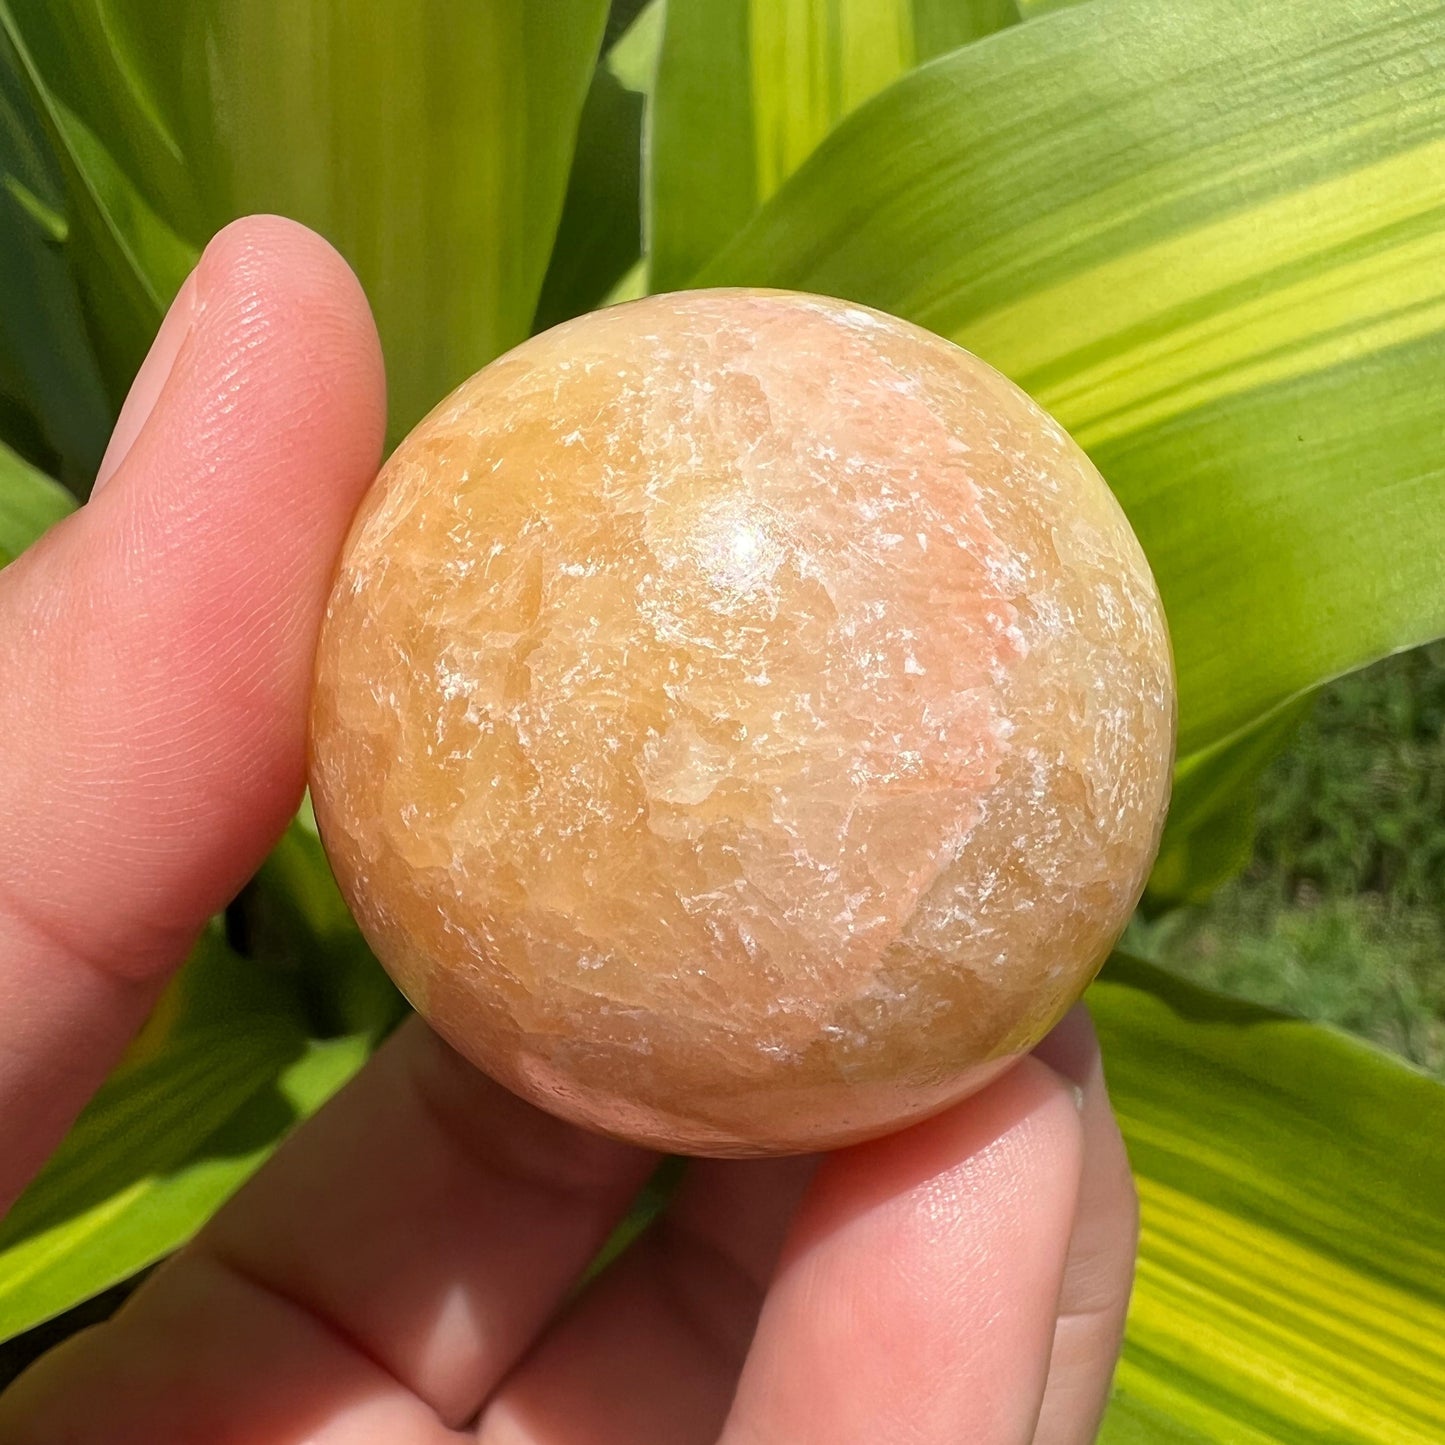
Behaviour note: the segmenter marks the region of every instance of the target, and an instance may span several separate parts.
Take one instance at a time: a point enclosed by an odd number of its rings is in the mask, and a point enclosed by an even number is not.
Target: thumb
[[[379,344],[361,288],[341,258],[315,234],[279,218],[259,217],[232,224],[213,240],[171,309],[120,419],[94,498],[0,575],[0,745],[4,760],[0,834],[0,1210],[8,1203],[113,1063],[208,916],[227,903],[283,828],[303,790],[305,721],[315,634],[344,530],[377,465],[386,410]]]

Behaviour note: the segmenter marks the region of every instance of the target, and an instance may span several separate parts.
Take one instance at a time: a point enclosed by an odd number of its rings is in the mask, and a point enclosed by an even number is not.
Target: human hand
[[[1087,1016],[1078,1009],[1039,1050],[978,1096],[901,1134],[817,1159],[692,1163],[672,1205],[643,1240],[579,1296],[573,1288],[657,1158],[546,1117],[473,1071],[415,1019],[108,1323],[69,1340],[0,1397],[3,1445],[358,1445],[480,1440],[497,1445],[665,1445],[722,1439],[730,1445],[1014,1445],[1092,1440],[1118,1349],[1134,1256],[1135,1199]],[[0,1209],[14,1198],[124,1047],[200,929],[252,872],[300,801],[312,646],[342,535],[379,459],[385,412],[380,352],[361,288],[326,243],[291,222],[256,217],[221,232],[176,301],[124,408],[93,500],[0,575],[0,731],[6,761],[0,864]]]

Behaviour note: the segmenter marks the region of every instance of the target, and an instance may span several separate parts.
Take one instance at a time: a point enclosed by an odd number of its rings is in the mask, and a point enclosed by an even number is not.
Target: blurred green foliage
[[[1445,644],[1436,643],[1382,661],[1325,688],[1291,748],[1271,767],[1261,787],[1253,878],[1271,878],[1284,898],[1308,903],[1317,895],[1377,894],[1406,906],[1421,905],[1445,911]]]

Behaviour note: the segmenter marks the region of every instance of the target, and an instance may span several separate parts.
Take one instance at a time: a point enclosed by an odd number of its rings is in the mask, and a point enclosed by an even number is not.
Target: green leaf
[[[262,963],[287,970],[292,978],[312,1036],[323,1038],[357,1033],[379,1041],[405,1014],[408,1006],[371,952],[338,889],[321,845],[309,798],[229,914],[244,936],[246,954]]]
[[[394,432],[407,429],[457,382],[528,335],[560,214],[577,126],[608,10],[604,0],[495,0],[463,6],[420,7],[406,0],[356,7],[347,0],[276,0],[240,6],[214,4],[215,77],[193,128],[193,148],[225,174],[214,205],[232,211],[275,208],[309,223],[338,243],[366,285],[375,307],[391,377]]]
[[[309,1039],[286,979],[228,951],[215,928],[205,938],[123,1063],[88,1106],[57,1152],[0,1225],[0,1339],[9,1339],[145,1267],[183,1244],[271,1153],[294,1124],[316,1110],[360,1068],[376,1042],[370,1033],[352,1033],[324,1040]]]
[[[611,289],[638,260],[642,251],[641,187],[644,117],[655,74],[664,20],[663,0],[651,0],[610,46],[595,71],[582,112],[577,145],[557,235],[534,321],[534,330],[540,331],[601,305]]]
[[[729,240],[810,154],[842,117],[919,63],[1019,20],[1016,0],[741,0],[737,3],[674,5],[668,12],[656,88],[650,164],[652,286],[655,291],[679,288]]]
[[[331,878],[308,806],[291,826],[232,912],[231,922],[243,933],[247,957],[233,953],[214,924],[116,1070],[78,1120],[58,1151],[0,1225],[0,1341],[17,1334],[139,1270],[183,1244],[274,1150],[291,1128],[322,1105],[354,1073],[406,1011],[406,1005],[367,949]]]
[[[158,213],[139,177],[162,178],[172,207],[195,219],[194,177],[154,107],[154,98],[137,68],[135,49],[108,0],[90,6],[78,0],[0,0],[0,29],[13,49],[35,111],[42,117],[63,180],[68,221],[67,250],[112,406],[118,408],[169,302],[192,265],[202,238],[198,224],[189,240]],[[171,27],[163,54],[172,54],[181,26]]]
[[[1256,6],[1241,0],[1099,0],[1007,31],[913,72],[846,120],[702,277],[701,283],[775,285],[847,296],[913,319],[968,346],[1035,394],[1089,449],[1126,508],[1158,576],[1172,628],[1180,681],[1181,753],[1187,757],[1235,735],[1318,682],[1445,631],[1445,261],[1445,7],[1416,0],[1354,0],[1329,6]]]
[[[352,1034],[325,1040],[299,1040],[299,1051],[242,1098],[242,1080],[218,1070],[207,1077],[222,1084],[218,1096],[203,1095],[203,1083],[191,1079],[178,1086],[174,1073],[141,1092],[143,1080],[132,1080],[134,1098],[106,1092],[92,1106],[55,1160],[32,1188],[37,1213],[54,1212],[53,1224],[34,1223],[27,1234],[12,1234],[11,1216],[0,1229],[0,1340],[11,1338],[130,1276],[183,1245],[268,1158],[293,1126],[316,1111],[364,1065],[375,1044],[367,1036]],[[94,1178],[77,1154],[81,1144],[99,1146],[102,1136],[126,1128],[153,1105],[161,1107],[160,1123],[174,1129],[173,1107],[200,1109],[204,1121],[222,1117],[222,1123],[202,1139],[186,1126],[160,1141],[157,1124],[149,1121],[141,1140],[151,1172],[141,1175],[138,1161],[128,1177]],[[265,1050],[253,1062],[257,1079],[264,1060],[276,1064],[276,1055]],[[108,1196],[90,1201],[87,1183],[96,1192],[112,1187]],[[179,1137],[191,1144],[184,1152],[176,1146]]]
[[[660,7],[666,0],[611,0],[609,7],[603,42],[604,51],[609,50],[634,23],[642,11],[652,5]]]
[[[77,289],[65,258],[69,227],[65,214],[61,176],[43,122],[35,110],[15,50],[0,29],[0,251],[6,258],[0,269],[0,390],[13,399],[12,405],[34,419],[29,437],[11,431],[5,439],[30,445],[74,489],[86,488],[99,462],[110,428],[111,415],[82,316]]]
[[[1188,830],[1175,828],[1172,836],[1162,840],[1140,908],[1146,918],[1178,906],[1202,903],[1226,882],[1240,874],[1251,862],[1258,828],[1256,799],[1252,787],[1242,786],[1235,795],[1221,799],[1217,809]]]
[[[0,567],[5,566],[36,540],[52,525],[75,508],[74,498],[61,486],[30,465],[7,447],[0,443]]]
[[[273,1141],[286,1119],[261,1137],[229,1135],[218,1150],[211,1140],[248,1102],[272,1089],[279,1074],[303,1051],[306,1041],[287,989],[228,950],[215,928],[211,929],[124,1062],[91,1102],[56,1153],[0,1224],[0,1338],[9,1338],[148,1264],[181,1242],[254,1164],[257,1149]]]
[[[1445,1198],[1445,1087],[1392,1058],[1332,1030],[1205,992],[1135,960],[1117,955],[1089,995],[1142,1202],[1142,1233],[1138,1274],[1115,1402],[1101,1439],[1106,1442],[1227,1441],[1234,1445],[1361,1444],[1430,1445],[1445,1437]]]
[[[1237,738],[1190,756],[1176,768],[1171,805],[1156,863],[1150,877],[1146,903],[1151,906],[1199,903],[1248,863],[1255,839],[1255,788],[1263,772],[1288,743],[1315,702],[1313,693],[1283,705]]]
[[[210,233],[238,214],[266,210],[292,215],[330,238],[358,271],[376,312],[390,373],[393,435],[401,433],[464,376],[528,335],[562,203],[577,123],[606,17],[606,0],[489,0],[461,7],[419,7],[404,0],[380,0],[361,9],[342,0],[206,0],[124,5],[117,0],[0,0],[0,23],[15,41],[64,158],[77,268],[101,339],[112,389],[124,390],[174,290]]]

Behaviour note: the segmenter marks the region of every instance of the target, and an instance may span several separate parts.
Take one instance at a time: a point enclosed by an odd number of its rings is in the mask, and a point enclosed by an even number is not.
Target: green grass
[[[1246,871],[1203,904],[1131,926],[1129,946],[1197,982],[1347,1029],[1445,1077],[1445,643],[1391,658],[1324,689],[1294,741],[1260,781],[1258,838]]]

